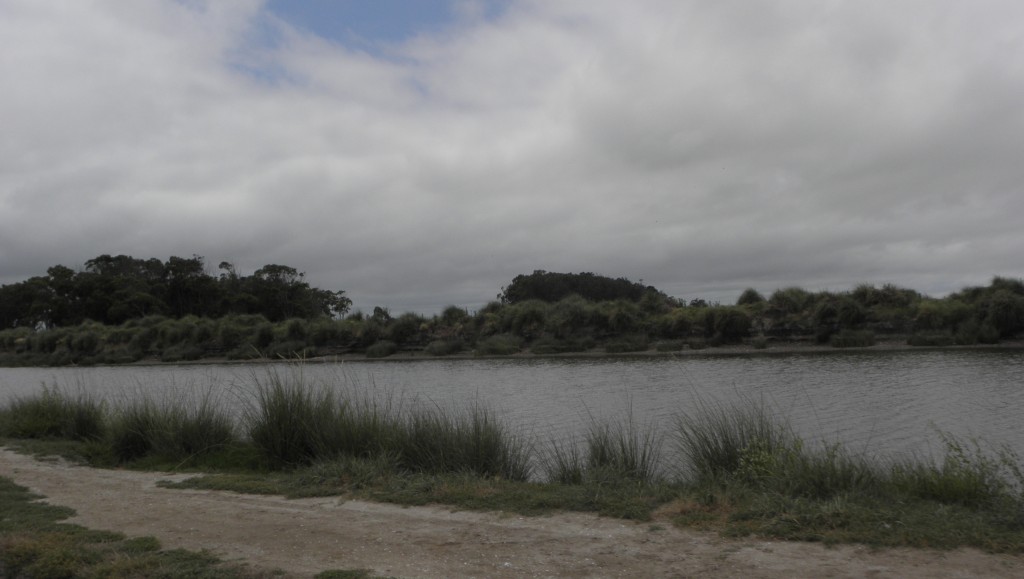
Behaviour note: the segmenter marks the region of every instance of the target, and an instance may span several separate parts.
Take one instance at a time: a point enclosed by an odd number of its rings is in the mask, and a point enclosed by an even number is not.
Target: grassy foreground
[[[643,521],[655,519],[735,536],[756,535],[781,539],[940,548],[974,547],[994,552],[1024,553],[1024,476],[1019,458],[1011,451],[939,434],[946,452],[938,458],[891,459],[852,454],[840,445],[807,444],[765,406],[754,402],[734,406],[700,403],[679,412],[666,432],[631,420],[594,422],[588,432],[574,440],[542,443],[521,435],[485,407],[473,406],[456,410],[346,394],[304,381],[299,370],[254,378],[254,398],[237,421],[212,395],[188,401],[136,398],[114,405],[51,388],[0,407],[0,434],[7,444],[31,452],[66,455],[99,466],[207,472],[178,486],[300,496],[338,495],[410,505],[440,503],[462,508],[536,514],[570,510]],[[4,541],[24,528],[4,529]]]
[[[91,530],[75,525],[59,522],[73,514],[69,509],[34,502],[38,497],[0,476],[0,560],[0,577],[140,577],[253,578],[271,576],[240,566],[223,564],[209,553],[180,550],[162,550],[158,541],[151,537],[128,538],[118,533]]]

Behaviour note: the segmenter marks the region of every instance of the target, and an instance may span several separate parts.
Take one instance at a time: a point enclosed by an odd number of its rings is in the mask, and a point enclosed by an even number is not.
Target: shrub
[[[397,352],[397,345],[393,342],[386,340],[381,340],[376,342],[366,349],[365,355],[369,358],[382,358],[390,356]]]
[[[416,339],[421,332],[421,328],[426,321],[423,317],[413,313],[406,313],[391,322],[386,331],[386,334],[389,340],[401,345]]]
[[[831,336],[829,342],[832,347],[838,348],[861,347],[867,347],[875,345],[875,337],[873,332],[864,330],[848,330],[844,329],[838,333]]]
[[[659,337],[671,339],[681,339],[689,337],[691,333],[693,325],[689,312],[684,308],[676,308],[667,313],[656,318],[653,325],[653,330]]]
[[[798,287],[791,287],[777,290],[771,295],[768,301],[771,309],[782,315],[793,315],[801,313],[810,306],[813,301],[813,296],[807,291]]]
[[[736,304],[740,306],[745,305],[751,305],[763,302],[765,301],[765,297],[753,288],[748,288],[738,297]]]
[[[160,361],[165,362],[194,361],[202,358],[204,354],[204,350],[196,345],[175,345],[165,348],[160,355]]]
[[[568,337],[584,328],[589,320],[589,304],[579,296],[569,296],[552,305],[547,320],[546,328],[554,337],[563,339]]]
[[[285,337],[288,341],[303,342],[306,340],[307,334],[307,328],[305,320],[299,319],[289,319],[285,325]]]
[[[434,340],[427,345],[424,351],[429,355],[436,356],[447,356],[460,353],[465,348],[461,339],[449,339],[447,340]]]
[[[319,319],[309,323],[307,338],[307,343],[317,347],[322,347],[339,342],[342,338],[342,332],[337,322],[329,319]]]
[[[548,305],[542,301],[531,300],[510,306],[506,309],[511,318],[510,330],[514,335],[529,339],[533,339],[540,335],[546,324]]]
[[[291,359],[311,357],[316,354],[315,349],[306,346],[305,342],[297,341],[285,341],[271,344],[264,352],[265,357],[273,359]]]
[[[521,351],[522,347],[522,340],[516,336],[508,334],[500,334],[486,338],[478,343],[475,350],[475,354],[479,356],[502,356],[515,354]]]

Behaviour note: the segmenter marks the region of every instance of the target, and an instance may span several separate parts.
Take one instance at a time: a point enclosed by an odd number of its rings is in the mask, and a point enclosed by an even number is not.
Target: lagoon
[[[846,351],[782,354],[720,355],[716,354],[669,357],[430,359],[242,365],[231,364],[163,365],[72,368],[0,368],[0,401],[40,391],[42,386],[55,384],[68,391],[85,390],[112,401],[146,392],[157,396],[189,396],[210,390],[228,405],[241,409],[250,400],[254,379],[265,379],[268,372],[301,372],[305,379],[364,392],[400,403],[436,404],[448,408],[478,402],[493,408],[511,424],[543,443],[584,431],[593,418],[621,419],[630,415],[641,424],[654,423],[666,432],[680,413],[701,403],[762,402],[787,420],[809,441],[840,442],[853,452],[885,456],[941,452],[939,431],[1009,447],[1024,457],[1024,350],[957,350]]]

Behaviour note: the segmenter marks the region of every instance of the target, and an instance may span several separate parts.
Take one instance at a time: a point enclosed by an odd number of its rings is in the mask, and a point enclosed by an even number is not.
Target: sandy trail
[[[540,517],[450,511],[439,507],[403,507],[334,498],[290,500],[274,496],[243,495],[225,492],[163,489],[156,486],[159,480],[181,480],[187,476],[87,468],[56,461],[42,461],[0,449],[0,474],[47,497],[47,502],[71,507],[79,513],[70,521],[91,528],[120,531],[130,536],[152,535],[167,548],[207,549],[229,560],[306,577],[327,569],[366,568],[384,576],[409,577],[887,577],[899,578],[1024,577],[1024,558],[961,550],[950,552],[896,549],[874,550],[858,546],[829,548],[814,544],[723,539],[711,534],[675,529],[668,524],[632,523],[577,513]]]

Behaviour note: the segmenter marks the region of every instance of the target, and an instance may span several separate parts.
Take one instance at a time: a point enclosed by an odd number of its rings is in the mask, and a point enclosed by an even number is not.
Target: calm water
[[[912,351],[908,352],[844,352],[789,355],[716,356],[671,358],[447,360],[348,362],[341,364],[308,363],[301,368],[306,378],[402,400],[424,402],[452,408],[479,400],[543,441],[581,431],[592,417],[623,418],[631,410],[635,420],[670,426],[675,416],[701,400],[729,402],[745,399],[762,401],[789,420],[808,439],[844,442],[852,450],[872,453],[926,453],[940,448],[936,430],[977,437],[994,444],[1006,444],[1024,456],[1024,351]],[[173,396],[213,390],[227,404],[239,408],[250,396],[253,375],[265,378],[269,367],[228,365],[0,369],[0,399],[37,392],[43,384],[58,384],[68,390],[83,389],[113,400],[142,391]],[[283,365],[271,367],[283,373],[296,370]]]

